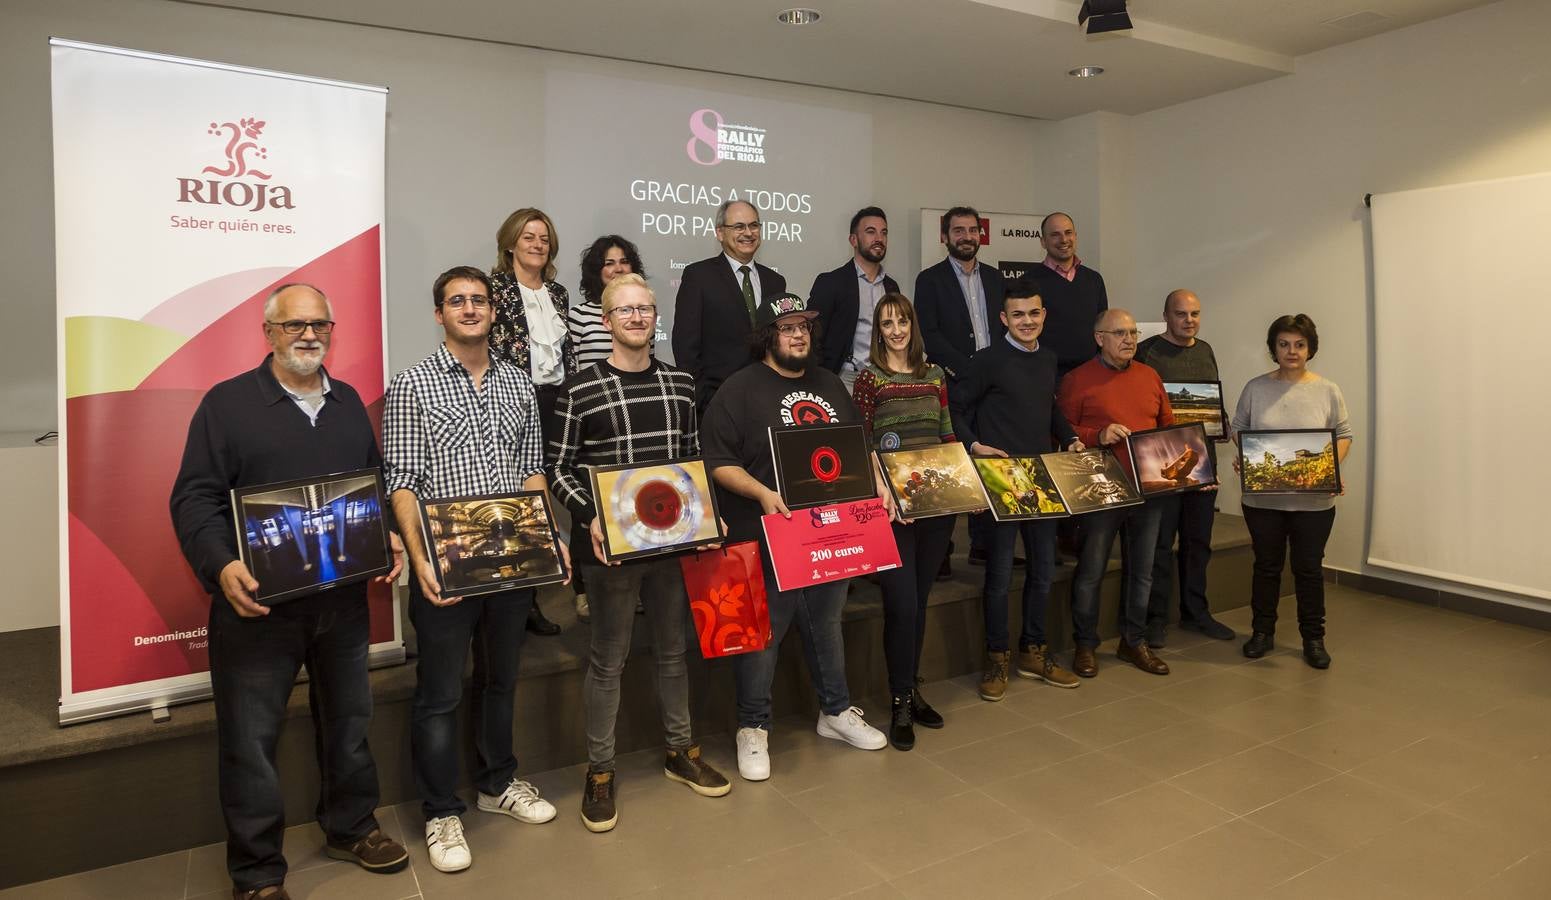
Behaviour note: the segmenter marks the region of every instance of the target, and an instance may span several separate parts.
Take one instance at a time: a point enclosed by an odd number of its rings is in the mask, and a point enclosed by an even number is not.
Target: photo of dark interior
[[[464,596],[564,580],[565,573],[556,546],[549,514],[541,491],[506,496],[426,501],[423,507],[425,527],[437,565],[444,596]]]
[[[380,489],[375,473],[249,493],[240,492],[237,500],[245,532],[244,561],[259,584],[259,601],[287,599],[330,584],[367,577],[387,571],[389,563]]]

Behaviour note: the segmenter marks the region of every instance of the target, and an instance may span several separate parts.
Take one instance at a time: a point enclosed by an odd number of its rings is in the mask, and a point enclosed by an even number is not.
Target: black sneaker
[[[535,601],[531,608],[525,627],[528,632],[540,636],[554,636],[561,633],[561,626],[548,619]]]
[[[915,741],[910,696],[898,695],[892,698],[891,721],[888,736],[890,744],[900,751],[909,751],[914,747]]]
[[[731,785],[728,780],[712,767],[701,759],[701,752],[698,745],[693,745],[683,750],[667,749],[663,773],[668,779],[682,783],[701,796],[720,797],[729,793]]]
[[[591,832],[598,833],[610,831],[616,826],[618,819],[615,801],[616,777],[613,771],[607,772],[588,772],[585,777],[584,792],[581,815],[584,826]]]
[[[911,693],[911,715],[914,723],[932,729],[939,729],[944,727],[944,719],[938,712],[925,701],[918,687]],[[917,679],[917,684],[921,683],[922,679]]]
[[[1303,656],[1310,667],[1323,670],[1329,668],[1332,660],[1325,647],[1323,639],[1306,639],[1303,645]]]
[[[1269,633],[1255,631],[1243,646],[1242,651],[1246,658],[1257,659],[1274,649],[1273,636]]]

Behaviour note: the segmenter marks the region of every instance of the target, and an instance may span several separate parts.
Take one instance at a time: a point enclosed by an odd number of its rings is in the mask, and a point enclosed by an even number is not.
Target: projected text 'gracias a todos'
[[[764,241],[800,243],[804,240],[802,222],[779,218],[783,213],[795,216],[813,212],[812,197],[809,193],[757,187],[634,179],[629,184],[630,198],[638,203],[654,205],[643,209],[640,215],[640,233],[664,236],[714,236],[715,210],[725,200],[746,200],[760,211]]]

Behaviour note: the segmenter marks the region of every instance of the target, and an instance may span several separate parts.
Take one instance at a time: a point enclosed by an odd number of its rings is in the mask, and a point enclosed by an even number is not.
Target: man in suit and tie
[[[858,373],[868,363],[873,337],[873,315],[876,304],[885,294],[899,293],[898,283],[883,272],[883,260],[887,252],[888,228],[885,212],[877,206],[868,206],[858,211],[851,219],[849,242],[853,249],[853,257],[838,268],[818,275],[813,283],[809,299],[810,308],[819,312],[822,325],[821,366],[840,375],[847,389],[851,389]]]
[[[1000,269],[977,260],[982,234],[979,213],[972,207],[958,206],[948,210],[940,219],[941,234],[949,254],[944,260],[919,272],[915,287],[915,305],[928,360],[943,367],[948,374],[950,394],[954,392],[958,382],[968,374],[970,358],[1006,334],[1000,317],[1006,288]],[[985,565],[991,520],[987,513],[969,517],[970,544],[969,562]]]
[[[698,411],[703,412],[717,389],[726,378],[750,362],[747,345],[755,310],[765,298],[786,293],[785,277],[753,260],[763,240],[758,210],[746,200],[728,200],[717,207],[715,232],[723,253],[685,266],[675,301],[672,346],[677,366],[689,372],[696,381]]]

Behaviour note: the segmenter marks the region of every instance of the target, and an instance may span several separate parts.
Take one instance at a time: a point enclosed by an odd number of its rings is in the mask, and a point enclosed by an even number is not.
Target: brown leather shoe
[[[979,686],[979,695],[984,700],[996,702],[1004,698],[1009,676],[1010,651],[987,651],[982,677]]]
[[[271,885],[260,888],[248,890],[233,888],[233,900],[290,900],[290,896],[283,885]]]
[[[1047,645],[1042,644],[1019,650],[1016,673],[1022,677],[1042,681],[1059,688],[1075,688],[1079,686],[1079,678],[1057,664]]]
[[[1098,672],[1098,667],[1095,653],[1093,648],[1078,646],[1074,653],[1073,671],[1078,675],[1085,678],[1094,678]]]
[[[1168,675],[1170,670],[1165,662],[1155,655],[1145,641],[1140,642],[1134,646],[1130,645],[1123,638],[1119,643],[1117,649],[1117,657],[1124,661],[1130,662],[1142,671],[1157,675]]]
[[[328,843],[325,849],[326,855],[332,858],[352,862],[373,873],[388,874],[398,872],[407,866],[409,857],[406,848],[378,829],[373,829],[368,835],[347,844]]]

